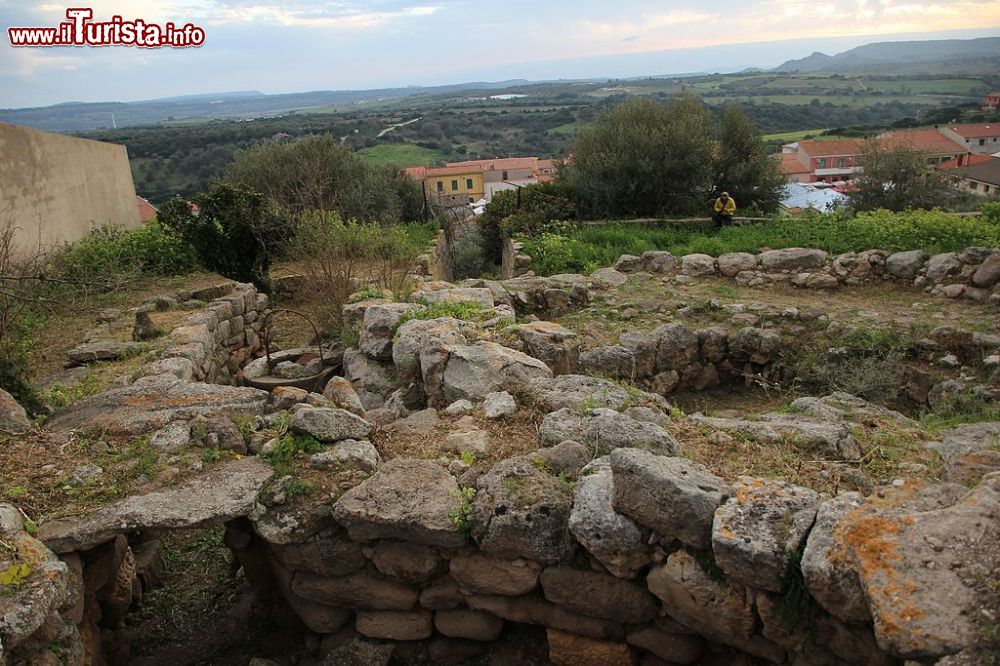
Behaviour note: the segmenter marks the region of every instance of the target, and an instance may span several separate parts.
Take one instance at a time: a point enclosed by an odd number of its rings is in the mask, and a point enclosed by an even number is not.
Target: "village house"
[[[985,155],[969,153],[955,158],[939,165],[938,168],[962,190],[982,196],[1000,196],[1000,158]]]
[[[955,125],[941,128],[941,132],[946,136],[964,146],[967,152],[990,155],[1000,152],[1000,122],[990,124],[971,124]]]
[[[1000,91],[996,91],[987,94],[984,99],[982,110],[985,111],[991,111],[995,112],[1000,110]]]
[[[555,174],[554,160],[534,157],[510,157],[492,159],[451,162],[442,167],[411,166],[403,170],[406,175],[423,184],[427,195],[435,197],[439,202],[449,206],[489,202],[496,193],[552,180]]]
[[[859,163],[863,142],[857,139],[825,140],[803,140],[783,146],[781,158],[781,169],[789,183],[808,183],[821,182],[832,183],[849,180],[861,170]]]

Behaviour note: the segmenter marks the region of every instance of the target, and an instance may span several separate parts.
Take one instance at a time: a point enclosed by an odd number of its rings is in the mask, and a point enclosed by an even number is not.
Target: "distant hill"
[[[126,103],[118,102],[87,103],[73,102],[44,107],[16,109],[0,109],[0,121],[49,131],[74,132],[106,128],[156,124],[166,122],[217,119],[248,119],[283,115],[291,112],[333,106],[346,106],[419,96],[426,97],[444,94],[502,89],[528,83],[519,79],[497,82],[476,82],[430,87],[407,87],[367,90],[321,91],[281,94],[265,94],[254,91],[229,92],[191,95]]]
[[[995,72],[1000,65],[1000,36],[964,40],[941,40],[881,42],[864,45],[832,56],[816,52],[805,58],[787,61],[772,71],[800,73],[853,71],[900,73],[984,73]]]

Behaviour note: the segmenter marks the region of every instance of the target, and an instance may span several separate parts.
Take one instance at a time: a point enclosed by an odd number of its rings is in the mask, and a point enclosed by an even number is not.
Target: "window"
[[[847,158],[839,158],[838,161],[838,168],[845,168],[847,165]]]
[[[456,191],[459,189],[458,185],[458,181],[457,179],[451,181],[451,187],[452,191]]]
[[[985,145],[985,139],[981,139],[983,138],[979,139],[979,144],[980,146]]]
[[[444,187],[443,186],[443,181],[437,181],[436,186],[436,190],[439,192],[443,192]]]
[[[466,179],[466,189],[471,190],[474,188],[473,181],[473,179],[469,178],[470,179]]]
[[[817,168],[826,168],[826,158],[819,158],[817,161]]]
[[[508,179],[508,172],[509,171],[505,170],[503,171],[502,172],[502,180],[507,181]]]

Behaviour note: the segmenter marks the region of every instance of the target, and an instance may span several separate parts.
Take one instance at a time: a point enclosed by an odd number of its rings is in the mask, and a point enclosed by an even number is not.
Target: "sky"
[[[78,101],[128,101],[213,92],[256,90],[268,93],[388,87],[518,79],[596,78],[739,70],[745,67],[771,67],[818,50],[833,54],[873,40],[1000,36],[1000,3],[996,0],[713,0],[371,0],[285,0],[77,0],[69,6],[92,6],[96,20],[107,20],[114,15],[151,22],[194,23],[206,31],[205,45],[187,49],[142,49],[131,47],[13,48],[7,39],[7,27],[53,27],[65,18],[66,6],[47,0],[0,0],[0,109]]]

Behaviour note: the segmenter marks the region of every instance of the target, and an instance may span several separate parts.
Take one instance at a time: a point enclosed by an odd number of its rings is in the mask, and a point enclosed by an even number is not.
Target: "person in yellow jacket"
[[[728,192],[722,192],[720,197],[716,201],[714,205],[714,210],[713,221],[717,229],[720,228],[725,224],[731,223],[736,209],[736,201],[729,196]]]

